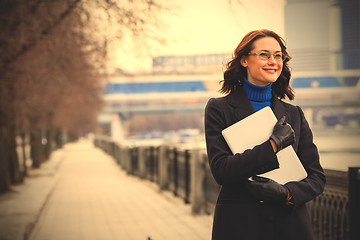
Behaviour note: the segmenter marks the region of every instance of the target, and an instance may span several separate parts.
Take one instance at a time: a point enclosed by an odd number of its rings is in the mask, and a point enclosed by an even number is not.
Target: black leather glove
[[[270,137],[275,143],[277,147],[277,151],[275,152],[278,152],[283,149],[292,144],[295,142],[295,135],[294,131],[291,126],[291,125],[285,122],[285,116],[283,116],[283,117],[279,119],[277,123],[275,125],[271,136]]]
[[[253,178],[254,181],[249,181],[247,185],[247,187],[252,196],[258,200],[263,201],[271,201],[286,202],[288,195],[289,191],[288,190],[285,186],[278,183],[277,182],[267,178],[255,176]]]

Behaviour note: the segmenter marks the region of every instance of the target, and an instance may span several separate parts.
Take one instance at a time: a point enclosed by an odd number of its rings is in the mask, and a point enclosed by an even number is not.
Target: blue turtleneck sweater
[[[243,89],[251,103],[255,110],[256,111],[257,111],[267,106],[271,107],[271,97],[272,99],[271,89],[272,83],[264,87],[255,85],[249,82],[245,76],[244,81]]]

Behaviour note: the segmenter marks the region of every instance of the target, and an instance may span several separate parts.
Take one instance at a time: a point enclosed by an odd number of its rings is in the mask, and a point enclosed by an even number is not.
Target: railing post
[[[124,163],[124,167],[126,168],[124,168],[127,173],[127,174],[131,174],[131,148],[132,147],[128,146],[124,149],[126,149],[125,154]]]
[[[119,152],[119,147],[117,143],[115,143],[114,146],[114,158],[116,162],[118,162]]]
[[[191,185],[190,187],[191,178],[190,169],[191,171],[190,160],[190,152],[187,148],[185,151],[185,176],[184,174],[185,180],[185,200],[184,198],[185,203],[190,203],[190,195]]]
[[[169,161],[166,155],[167,151],[167,150],[166,146],[160,146],[159,149],[159,153],[158,172],[158,182],[160,190],[164,190],[168,189],[169,185],[168,172],[168,167]]]
[[[149,159],[148,157],[149,165],[150,181],[154,182],[155,176],[154,178],[155,172],[155,155],[154,157],[155,153],[154,153],[155,151],[154,146],[150,146],[149,149],[150,153],[149,151]]]
[[[127,147],[125,146],[124,145],[121,149],[121,156],[119,160],[119,161],[121,168],[125,170],[125,162]]]
[[[129,167],[129,173],[133,175],[134,175],[135,171],[135,166],[134,168],[135,162],[136,158],[135,160],[136,149],[137,148],[133,147],[129,149],[129,158],[130,162]]]
[[[349,172],[348,170],[349,176],[349,208],[350,230],[350,240],[359,240],[360,238],[360,229],[359,225],[360,219],[360,176],[359,171],[360,173],[360,167],[349,167]]]
[[[138,163],[139,177],[143,179],[147,178],[146,177],[146,164],[145,147],[141,146],[140,146],[138,150]]]
[[[174,154],[174,166],[173,164],[174,170],[173,168],[174,174],[173,172],[174,178],[174,196],[177,196],[178,194],[178,179],[179,181],[178,176],[178,154],[176,146],[173,150]]]
[[[116,161],[119,166],[121,166],[121,162],[119,161],[121,161],[122,153],[122,146],[119,144],[118,143],[117,156]]]
[[[110,144],[110,153],[109,153],[112,157],[116,156],[114,155],[115,151],[115,143],[112,141],[111,140],[109,146]]]
[[[199,149],[193,149],[190,153],[190,166],[191,173],[190,171],[191,177],[190,176],[191,182],[191,189],[190,187],[191,193],[190,192],[191,201],[190,199],[192,212],[194,214],[199,214],[203,208],[204,206],[204,202],[205,198],[203,185],[205,174],[204,165],[203,167],[202,160],[202,151]]]

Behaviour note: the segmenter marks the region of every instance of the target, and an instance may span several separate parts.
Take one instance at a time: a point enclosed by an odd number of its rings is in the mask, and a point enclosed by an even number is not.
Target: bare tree
[[[23,179],[16,153],[15,136],[29,131],[32,137],[32,155],[34,167],[39,167],[41,163],[50,153],[43,155],[42,139],[45,132],[49,141],[56,132],[64,131],[74,134],[81,134],[91,130],[96,124],[97,113],[102,106],[101,95],[101,82],[100,74],[106,71],[106,62],[108,46],[111,41],[121,41],[128,33],[142,45],[147,46],[147,39],[163,40],[156,35],[159,22],[157,12],[169,9],[162,4],[168,2],[157,0],[54,0],[50,1],[36,0],[1,0],[0,5],[0,69],[0,192],[7,191],[12,183],[19,183]],[[109,30],[110,25],[115,28]]]

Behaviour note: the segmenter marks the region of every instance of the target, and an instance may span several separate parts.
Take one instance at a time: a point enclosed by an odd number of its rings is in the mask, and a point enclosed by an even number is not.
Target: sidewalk
[[[12,186],[12,190],[10,192],[0,195],[0,240],[21,240],[26,239],[26,237],[32,229],[46,200],[51,192],[57,180],[57,172],[60,164],[64,156],[64,150],[56,150],[51,154],[51,159],[42,164],[41,169],[29,169],[29,177],[26,178],[24,183],[20,185]]]
[[[42,167],[41,174],[37,177],[30,178],[23,186],[17,186],[18,193],[14,192],[0,197],[0,239],[22,239],[23,234],[31,240],[75,240],[88,239],[110,240],[114,239],[145,240],[177,239],[194,240],[210,239],[211,232],[212,216],[204,215],[195,216],[191,214],[190,205],[186,205],[182,200],[165,191],[161,192],[156,184],[127,174],[117,165],[113,159],[98,149],[93,147],[91,143],[86,141],[65,145],[65,148],[53,154],[47,166]],[[19,234],[2,238],[4,232],[3,223],[9,226],[5,228],[9,233],[11,229],[16,229]]]

